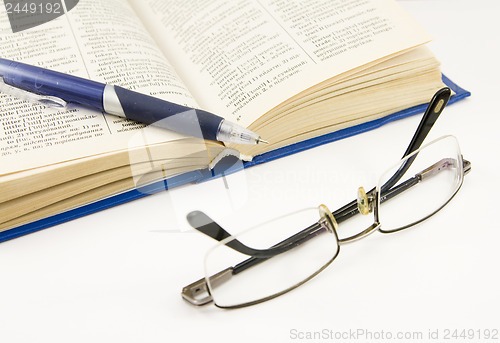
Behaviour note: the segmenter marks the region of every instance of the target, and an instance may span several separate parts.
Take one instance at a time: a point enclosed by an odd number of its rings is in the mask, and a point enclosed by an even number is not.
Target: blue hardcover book
[[[247,168],[293,154],[354,135],[375,129],[390,122],[423,112],[427,105],[423,104],[418,106],[412,107],[376,120],[368,122],[294,144],[253,157],[253,161],[234,164],[234,161],[221,161],[213,169],[197,170],[144,186],[139,189],[133,189],[86,205],[5,231],[0,233],[0,242],[12,239],[35,232],[84,216],[162,191],[189,183],[204,182],[222,175],[238,171],[238,169],[226,167],[236,165],[239,169]],[[470,96],[470,92],[463,89],[443,75],[443,82],[456,93],[451,97],[449,104],[453,103]]]

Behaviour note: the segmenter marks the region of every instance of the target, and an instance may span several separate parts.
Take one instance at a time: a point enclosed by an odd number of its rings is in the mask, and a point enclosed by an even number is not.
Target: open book
[[[230,146],[189,137],[75,106],[62,109],[48,108],[0,94],[0,232],[159,180],[212,166],[220,155],[230,152],[245,160],[276,149],[379,118],[428,101],[442,85],[439,63],[424,45],[430,40],[429,35],[392,0],[313,0],[292,1],[258,0],[233,1],[217,0],[194,1],[154,0],[89,0],[81,2],[68,14],[46,24],[15,34],[10,33],[7,18],[0,17],[0,53],[2,57],[120,86],[187,106],[205,109],[249,128],[272,143],[266,146]]]

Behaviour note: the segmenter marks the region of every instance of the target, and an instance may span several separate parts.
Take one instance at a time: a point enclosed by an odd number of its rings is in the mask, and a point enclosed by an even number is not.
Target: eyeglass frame
[[[445,203],[433,212],[418,221],[394,230],[386,231],[381,228],[378,211],[381,203],[390,199],[413,185],[410,179],[397,186],[392,188],[404,175],[418,155],[420,147],[434,124],[444,109],[451,95],[451,89],[445,87],[436,92],[429,104],[415,133],[402,159],[404,162],[392,177],[379,188],[375,187],[366,193],[361,187],[358,192],[358,199],[353,201],[332,213],[324,204],[319,206],[319,220],[303,230],[268,249],[253,249],[243,244],[204,213],[200,211],[194,211],[188,214],[187,219],[192,227],[225,245],[243,254],[251,257],[235,266],[228,268],[212,276],[203,278],[183,288],[182,297],[190,303],[199,306],[207,304],[213,301],[208,283],[212,285],[223,282],[229,277],[235,274],[234,270],[238,267],[238,273],[252,266],[292,249],[319,234],[321,230],[327,230],[335,235],[337,243],[337,250],[334,256],[324,266],[302,281],[282,291],[260,299],[232,306],[220,306],[215,302],[216,307],[227,308],[239,308],[253,305],[273,299],[286,293],[300,286],[316,276],[330,265],[337,257],[340,251],[340,246],[359,240],[376,231],[386,234],[400,231],[424,221],[445,207],[458,192],[463,182],[463,177],[455,191]],[[338,234],[338,224],[359,213],[367,214],[373,212],[374,216],[374,221],[372,225],[363,231],[350,237],[339,239]],[[471,171],[471,163],[460,156],[463,176],[467,174]],[[441,161],[412,178],[422,177],[426,173],[431,173]],[[201,292],[205,292],[209,295],[201,299],[195,296]],[[422,147],[422,149],[435,142],[434,141]]]

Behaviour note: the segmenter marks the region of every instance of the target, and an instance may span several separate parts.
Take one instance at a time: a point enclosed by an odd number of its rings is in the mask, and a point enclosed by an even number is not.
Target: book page
[[[165,54],[174,65],[201,107],[247,127],[262,115],[289,98],[327,79],[428,42],[431,37],[393,0],[247,0],[236,1],[214,0],[180,1],[172,0],[129,0]]]
[[[5,5],[0,0],[0,57],[71,74],[105,83],[114,84],[188,106],[197,106],[191,95],[141,23],[126,0],[82,1],[70,12],[49,23],[21,32],[13,34],[10,28],[7,16],[3,10]],[[8,95],[0,94],[0,175],[127,148],[131,137],[140,130],[144,130],[151,144],[185,138],[185,137],[168,131],[150,127],[143,129],[144,125],[81,107],[71,106],[61,110],[18,100]]]

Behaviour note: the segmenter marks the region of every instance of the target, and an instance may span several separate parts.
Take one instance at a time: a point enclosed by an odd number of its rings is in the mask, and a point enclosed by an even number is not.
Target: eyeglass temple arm
[[[235,238],[224,244],[225,245],[243,254],[258,258],[269,258],[285,252],[304,242],[304,239],[309,239],[315,235],[311,235],[320,228],[319,225],[313,224],[308,228],[292,236],[270,248],[264,249],[255,249],[247,246]],[[232,235],[224,229],[217,223],[202,211],[194,211],[188,214],[187,219],[191,226],[200,232],[220,242],[227,238],[232,237]]]
[[[451,88],[445,87],[436,92],[429,104],[409,145],[402,158],[407,156],[419,149],[425,139],[447,104],[451,96]],[[381,190],[387,190],[397,183],[409,168],[418,155],[414,155],[413,157],[408,159],[392,177],[382,186]]]
[[[243,271],[272,257],[287,251],[309,240],[326,229],[318,223],[316,223],[270,248],[263,250],[252,249],[235,239],[225,244],[237,251],[238,251],[251,257],[235,266],[227,268],[214,275],[210,276],[210,281],[212,285],[224,283],[234,275]],[[204,213],[200,211],[193,211],[188,216],[188,221],[194,228],[214,239],[221,241],[231,236],[229,233]],[[209,292],[207,283],[205,278],[204,278],[184,287],[181,294],[184,299],[194,305],[201,306],[210,303],[213,299]]]
[[[412,139],[403,156],[403,158],[419,149],[425,139],[447,104],[451,95],[451,91],[449,87],[444,87],[436,92],[426,109],[426,110]],[[332,213],[336,219],[338,223],[340,223],[358,213],[357,205],[357,201],[355,200]],[[381,191],[386,192],[399,181],[414,161],[417,155],[407,160],[405,164],[382,186]],[[369,194],[374,192],[374,188],[367,193]]]

